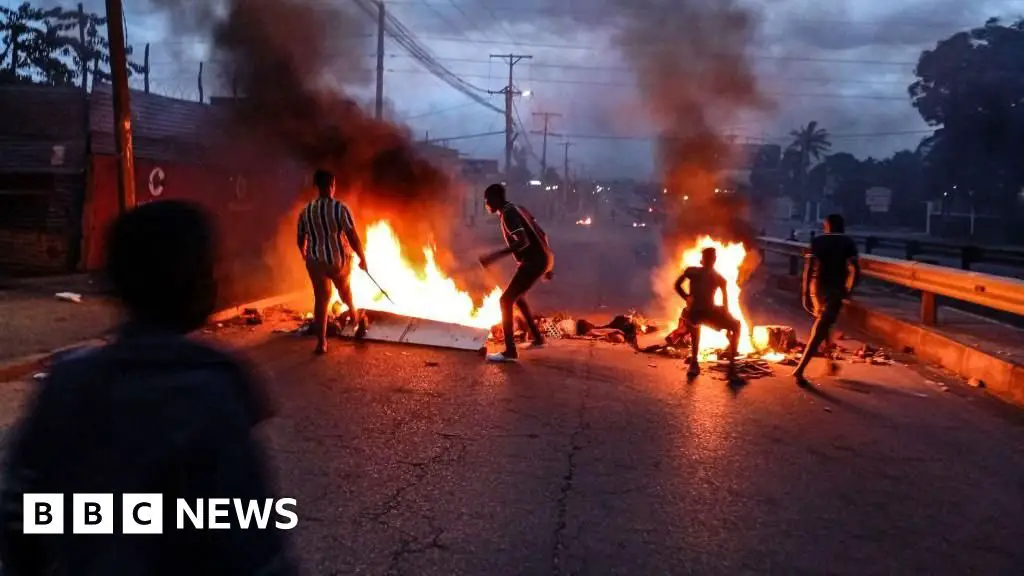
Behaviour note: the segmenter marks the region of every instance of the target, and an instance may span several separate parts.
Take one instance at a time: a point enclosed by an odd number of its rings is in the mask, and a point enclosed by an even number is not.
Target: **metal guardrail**
[[[877,248],[887,248],[903,250],[907,261],[923,256],[932,255],[959,258],[962,270],[970,270],[974,263],[987,263],[1011,266],[1024,266],[1024,249],[1017,249],[1009,247],[1000,247],[984,246],[923,238],[907,238],[879,235],[850,233],[849,236],[862,244],[865,253],[870,254]]]
[[[921,292],[921,322],[927,325],[934,325],[937,321],[937,309],[935,297],[940,296],[971,303],[995,310],[1024,316],[1024,281],[1010,278],[911,261],[871,255],[860,255],[860,263],[863,274],[868,277],[909,288]],[[790,274],[797,275],[802,271],[801,261],[808,254],[809,244],[800,242],[760,236],[759,242],[763,251],[790,256]]]

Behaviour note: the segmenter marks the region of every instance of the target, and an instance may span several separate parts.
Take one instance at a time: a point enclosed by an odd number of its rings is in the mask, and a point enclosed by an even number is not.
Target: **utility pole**
[[[570,141],[566,141],[561,144],[564,148],[564,161],[562,183],[560,190],[561,194],[560,195],[562,207],[561,214],[563,219],[567,211],[568,198],[570,193],[569,186],[569,148],[574,144]]]
[[[490,59],[498,58],[504,60],[509,65],[508,85],[500,91],[489,91],[490,94],[505,94],[505,113],[506,125],[505,134],[506,138],[505,153],[505,172],[507,177],[510,172],[512,155],[513,141],[513,97],[521,93],[514,88],[513,75],[514,65],[524,59],[532,59],[533,55],[525,55],[510,53],[505,55],[495,54],[491,54]]]
[[[549,122],[551,118],[561,117],[561,114],[548,112],[538,112],[533,114],[534,117],[543,117],[543,132],[542,130],[543,138],[541,164],[541,179],[542,181],[546,179],[547,169],[547,145],[549,133]],[[538,133],[537,131],[533,131],[534,135]]]
[[[106,0],[106,12],[111,74],[113,85],[114,131],[118,161],[119,207],[122,214],[135,207],[135,183],[130,105],[127,64],[125,41],[123,8],[121,0]]]
[[[564,157],[563,180],[563,184],[567,189],[569,178],[569,149],[574,143],[567,141],[561,144],[564,148]]]
[[[378,9],[377,54],[376,85],[376,104],[375,117],[379,120],[383,120],[383,91],[384,69],[384,50],[385,28],[385,21],[386,17],[385,6],[382,0],[377,0]]]

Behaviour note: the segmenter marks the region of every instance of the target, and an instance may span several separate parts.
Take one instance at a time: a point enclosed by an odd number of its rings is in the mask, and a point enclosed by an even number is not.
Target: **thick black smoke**
[[[233,128],[242,136],[266,144],[267,149],[307,166],[331,168],[338,177],[338,191],[364,223],[379,218],[390,218],[403,242],[418,247],[442,231],[435,224],[444,219],[453,203],[446,200],[451,184],[445,173],[418,153],[409,134],[401,127],[377,120],[360,107],[356,98],[345,90],[367,86],[372,78],[363,65],[373,22],[354,2],[333,4],[316,0],[230,0],[221,3],[186,0],[150,0],[153,6],[169,15],[177,34],[213,40],[214,58],[225,73],[225,82],[234,87],[241,99],[232,107]],[[283,222],[284,231],[295,229],[290,217]],[[282,234],[294,246],[294,234]]]

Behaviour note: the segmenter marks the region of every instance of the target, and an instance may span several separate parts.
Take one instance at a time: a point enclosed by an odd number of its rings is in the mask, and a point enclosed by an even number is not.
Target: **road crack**
[[[566,471],[562,478],[562,482],[557,503],[556,527],[554,533],[554,548],[552,554],[552,575],[557,576],[563,575],[561,556],[567,545],[567,529],[568,501],[576,480],[576,474],[577,456],[584,447],[582,437],[589,427],[586,417],[587,413],[587,403],[591,389],[591,363],[594,353],[594,347],[590,346],[588,355],[583,362],[583,370],[579,377],[583,382],[583,389],[580,396],[576,425],[570,436],[569,447],[566,454]]]

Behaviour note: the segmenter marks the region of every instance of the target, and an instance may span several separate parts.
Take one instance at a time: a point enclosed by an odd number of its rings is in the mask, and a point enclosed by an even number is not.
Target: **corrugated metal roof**
[[[84,133],[86,122],[86,100],[80,89],[27,85],[0,86],[0,137],[37,137],[41,139],[70,139],[79,138]]]
[[[158,160],[174,160],[190,162],[199,162],[208,159],[211,142],[225,118],[224,112],[218,108],[199,103],[132,91],[129,103],[131,108],[134,152],[136,157]],[[91,149],[93,153],[114,154],[116,150],[113,134],[114,119],[112,86],[108,84],[96,84],[93,89],[90,100],[90,113]]]
[[[83,140],[46,139],[28,138],[10,139],[6,137],[0,137],[0,172],[45,172],[56,173],[81,172],[85,167],[85,145]]]
[[[37,172],[77,172],[84,169],[86,110],[86,100],[79,89],[41,86],[0,86],[0,171]]]

